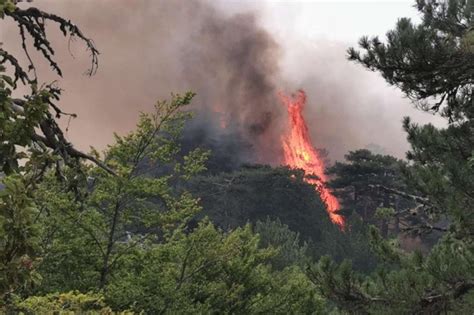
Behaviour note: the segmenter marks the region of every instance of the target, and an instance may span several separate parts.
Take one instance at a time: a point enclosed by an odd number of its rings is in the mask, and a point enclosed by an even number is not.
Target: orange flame
[[[317,189],[320,193],[322,199],[326,204],[328,213],[332,222],[338,225],[341,229],[344,228],[344,220],[342,216],[335,213],[340,207],[339,203],[337,199],[324,184],[327,178],[324,172],[324,164],[318,153],[312,145],[307,126],[304,118],[302,112],[306,102],[306,95],[304,91],[299,90],[296,96],[289,97],[281,93],[279,95],[282,102],[287,107],[289,118],[289,131],[286,135],[282,137],[282,142],[284,154],[284,163],[290,167],[302,169],[309,175],[315,175],[319,178],[307,178],[306,182],[316,185]]]

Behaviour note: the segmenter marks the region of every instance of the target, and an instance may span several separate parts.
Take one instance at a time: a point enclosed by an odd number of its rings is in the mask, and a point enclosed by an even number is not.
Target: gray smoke
[[[350,149],[356,149],[372,143],[388,148],[388,152],[402,156],[407,147],[401,128],[401,118],[409,107],[399,105],[401,98],[399,93],[388,90],[381,79],[350,63],[344,58],[347,45],[324,42],[310,43],[292,42],[291,38],[276,37],[260,25],[259,11],[254,9],[248,13],[230,14],[206,1],[130,0],[36,0],[29,4],[72,20],[90,37],[94,39],[101,53],[98,73],[91,78],[81,75],[88,67],[88,57],[81,42],[68,43],[57,30],[51,28],[51,38],[58,54],[57,58],[63,69],[64,76],[59,85],[65,90],[61,104],[64,110],[77,113],[80,117],[72,122],[67,136],[81,148],[86,149],[91,145],[102,148],[111,141],[113,132],[122,134],[134,128],[139,111],[150,111],[157,99],[169,98],[171,92],[195,91],[197,95],[193,105],[197,115],[186,131],[190,140],[194,134],[199,135],[200,142],[213,142],[226,141],[227,146],[234,141],[230,151],[251,161],[272,163],[279,162],[280,136],[286,122],[285,110],[277,98],[278,91],[290,92],[299,88],[307,90],[308,98],[305,114],[316,146],[328,148],[331,159],[339,159]],[[5,49],[20,55],[19,34],[14,26],[1,21],[0,37]],[[58,78],[52,75],[40,58],[36,58],[39,65],[40,80],[47,83]],[[284,72],[281,68],[282,60],[292,60],[284,65]]]
[[[87,68],[87,55],[83,54],[81,43],[72,43],[72,54],[78,58],[71,58],[59,32],[51,28],[51,37],[57,48],[58,58],[66,77],[60,82],[65,91],[63,103],[67,110],[75,112],[81,117],[73,122],[69,132],[71,139],[83,147],[87,144],[102,145],[110,141],[112,132],[124,133],[135,125],[138,110],[149,110],[156,99],[168,98],[171,92],[195,91],[197,95],[193,105],[198,113],[189,130],[206,128],[208,137],[219,137],[222,132],[230,139],[229,134],[235,134],[253,145],[262,161],[274,162],[277,155],[271,152],[277,148],[275,139],[281,108],[276,97],[276,77],[278,73],[279,47],[270,34],[259,26],[256,15],[250,13],[227,16],[204,1],[187,0],[185,5],[180,1],[155,1],[105,0],[67,1],[35,0],[32,5],[70,19],[80,26],[85,34],[94,39],[101,53],[99,70],[96,76],[89,78],[78,75]],[[17,31],[10,25],[2,36],[7,49],[19,52]],[[41,79],[47,81],[53,80],[45,64],[40,62]]]

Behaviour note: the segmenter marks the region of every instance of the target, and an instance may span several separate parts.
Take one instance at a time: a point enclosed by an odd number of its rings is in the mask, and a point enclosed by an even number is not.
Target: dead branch
[[[6,11],[4,15],[11,17],[17,24],[20,30],[20,34],[22,39],[22,47],[28,55],[26,48],[26,32],[30,35],[33,40],[33,45],[43,56],[49,62],[51,67],[58,75],[62,76],[62,72],[59,66],[54,59],[55,52],[46,36],[45,21],[51,21],[57,24],[64,36],[78,37],[85,42],[87,49],[90,53],[91,57],[91,65],[86,73],[90,76],[94,74],[98,67],[98,58],[99,52],[95,46],[94,42],[90,39],[84,36],[81,30],[69,20],[67,20],[59,16],[45,12],[33,7],[26,9],[21,9],[17,7],[13,12]],[[34,66],[30,58],[30,68]]]

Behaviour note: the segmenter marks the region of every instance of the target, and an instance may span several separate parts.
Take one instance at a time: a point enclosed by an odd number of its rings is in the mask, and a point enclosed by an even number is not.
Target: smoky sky
[[[346,61],[344,44],[321,41],[310,43],[276,35],[262,25],[259,12],[255,7],[247,12],[232,14],[205,1],[92,0],[72,1],[36,0],[29,4],[72,20],[95,42],[101,54],[97,74],[90,78],[84,75],[89,61],[84,45],[78,41],[69,42],[50,25],[50,38],[56,49],[58,60],[63,69],[64,77],[59,79],[59,84],[64,90],[61,106],[67,111],[78,113],[78,118],[70,122],[68,133],[70,140],[84,150],[91,145],[102,148],[113,140],[113,131],[122,134],[134,128],[139,111],[150,111],[156,100],[169,98],[171,92],[178,93],[190,90],[198,93],[191,107],[197,114],[187,131],[203,133],[217,141],[232,138],[232,134],[238,135],[238,141],[250,143],[257,154],[252,157],[258,162],[278,163],[280,138],[286,122],[286,113],[277,96],[279,91],[290,92],[301,87],[307,91],[308,99],[305,114],[315,146],[327,148],[332,159],[340,159],[348,150],[375,144],[385,148],[387,152],[401,156],[407,147],[401,127],[401,118],[410,107],[397,91],[388,88],[381,79]],[[18,31],[14,26],[2,21],[1,38],[4,48],[16,54],[21,54]],[[49,82],[57,79],[39,58],[35,58],[39,67],[40,81]]]

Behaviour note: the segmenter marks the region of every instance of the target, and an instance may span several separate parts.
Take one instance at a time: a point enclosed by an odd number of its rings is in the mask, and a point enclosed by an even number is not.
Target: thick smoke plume
[[[136,120],[138,110],[145,110],[158,99],[169,97],[170,92],[196,91],[197,95],[193,105],[198,115],[188,128],[189,136],[197,134],[203,142],[226,140],[240,145],[244,143],[251,144],[252,149],[244,144],[240,153],[253,160],[258,156],[261,161],[275,162],[275,140],[277,135],[278,117],[282,109],[277,100],[276,76],[278,72],[279,47],[270,34],[259,26],[256,16],[252,14],[241,14],[227,16],[204,1],[143,1],[118,0],[110,1],[63,1],[35,0],[32,5],[71,19],[82,28],[84,33],[93,38],[101,52],[100,69],[97,75],[90,79],[76,74],[83,72],[87,57],[74,44],[72,54],[80,57],[79,62],[71,59],[59,33],[53,33],[53,42],[57,43],[58,58],[64,69],[65,77],[61,84],[66,92],[63,100],[67,110],[77,112],[80,118],[70,127],[70,136],[81,143],[92,140],[93,144],[102,146],[110,140],[113,131],[124,132],[132,128]],[[8,49],[19,51],[17,30],[10,27],[2,37]],[[54,80],[48,74],[46,65],[42,65],[43,80]]]
[[[407,110],[409,106],[399,106],[400,95],[387,90],[380,79],[369,75],[360,67],[349,65],[344,56],[345,46],[314,42],[317,48],[274,35],[260,25],[260,17],[257,12],[233,14],[215,8],[210,2],[194,0],[179,1],[159,0],[150,1],[134,0],[36,0],[23,6],[32,5],[72,20],[90,37],[94,39],[101,53],[98,73],[91,78],[80,75],[87,69],[89,60],[80,43],[71,42],[70,48],[58,30],[51,29],[51,38],[58,54],[57,59],[63,68],[64,78],[60,80],[60,86],[65,90],[61,104],[65,111],[77,113],[79,118],[71,122],[68,134],[71,140],[84,150],[90,145],[102,148],[111,141],[113,132],[123,133],[134,128],[139,111],[149,111],[156,100],[168,98],[171,92],[195,91],[197,95],[193,105],[198,115],[187,128],[185,142],[197,144],[203,143],[232,157],[234,162],[244,161],[278,163],[281,155],[281,134],[286,122],[285,111],[277,96],[280,90],[288,92],[302,87],[308,93],[308,104],[305,113],[316,146],[328,148],[332,159],[340,159],[348,150],[362,147],[372,142],[394,149],[388,152],[401,156],[406,147],[401,129],[402,110],[383,112],[389,107]],[[18,31],[14,26],[3,23],[0,35],[6,49],[21,56]],[[40,80],[50,82],[58,78],[52,76],[46,65],[38,57]]]

